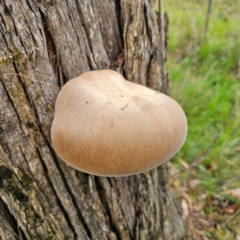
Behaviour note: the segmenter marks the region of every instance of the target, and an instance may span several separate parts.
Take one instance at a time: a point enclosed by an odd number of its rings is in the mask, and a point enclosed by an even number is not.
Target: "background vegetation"
[[[189,124],[189,130],[187,140],[183,148],[174,158],[173,162],[172,185],[177,190],[182,199],[183,215],[186,219],[189,239],[240,239],[240,49],[239,36],[240,24],[240,1],[236,0],[229,1],[225,0],[213,1],[209,21],[208,30],[206,34],[206,18],[208,7],[208,0],[188,0],[184,1],[176,0],[163,1],[163,7],[169,17],[169,54],[167,67],[170,75],[170,95],[180,103],[186,112]]]

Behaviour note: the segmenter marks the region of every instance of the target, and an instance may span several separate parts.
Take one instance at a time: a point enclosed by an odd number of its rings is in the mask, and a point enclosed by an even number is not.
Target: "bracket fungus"
[[[79,170],[93,175],[113,177],[131,175],[147,171],[162,164],[171,158],[182,146],[185,140],[187,133],[187,122],[185,114],[179,104],[171,98],[161,93],[135,83],[125,80],[122,75],[112,70],[98,70],[85,73],[76,78],[71,80],[64,85],[57,98],[55,108],[55,113],[51,131],[51,136],[54,149],[63,160],[69,165]]]

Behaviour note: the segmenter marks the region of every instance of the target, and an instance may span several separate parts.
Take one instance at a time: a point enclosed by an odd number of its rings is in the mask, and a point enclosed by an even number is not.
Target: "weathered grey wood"
[[[154,12],[154,0],[100,0],[96,1],[78,0],[0,0],[0,233],[1,239],[100,239],[119,240],[142,239],[180,239],[183,234],[183,223],[175,205],[168,182],[168,164],[146,173],[124,178],[101,178],[79,172],[69,167],[54,153],[50,139],[50,129],[54,111],[54,103],[61,86],[68,80],[92,69],[114,68],[123,73],[127,79],[146,85],[154,89],[168,92],[168,78],[164,67],[166,59],[167,18]]]

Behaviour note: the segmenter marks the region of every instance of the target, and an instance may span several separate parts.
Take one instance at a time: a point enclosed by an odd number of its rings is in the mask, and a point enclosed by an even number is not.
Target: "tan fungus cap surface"
[[[127,81],[117,72],[110,70],[100,70],[85,73],[78,77],[67,82],[62,89],[59,94],[56,101],[54,118],[51,131],[51,137],[54,148],[60,157],[69,165],[81,171],[95,175],[102,176],[122,176],[135,174],[144,172],[160,165],[168,160],[180,149],[184,142],[187,134],[187,121],[184,112],[178,103],[170,97],[140,85]]]

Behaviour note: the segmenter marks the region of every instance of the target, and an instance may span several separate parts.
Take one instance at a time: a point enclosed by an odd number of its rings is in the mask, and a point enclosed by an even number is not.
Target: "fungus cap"
[[[59,94],[56,101],[54,119],[52,124],[51,133],[52,143],[55,150],[62,159],[69,165],[81,171],[95,175],[102,176],[123,176],[135,174],[147,171],[160,165],[170,159],[180,149],[184,142],[187,134],[187,122],[185,114],[179,104],[173,99],[161,93],[148,88],[125,80],[121,74],[111,70],[100,70],[85,73],[76,78],[69,81],[64,85]]]

